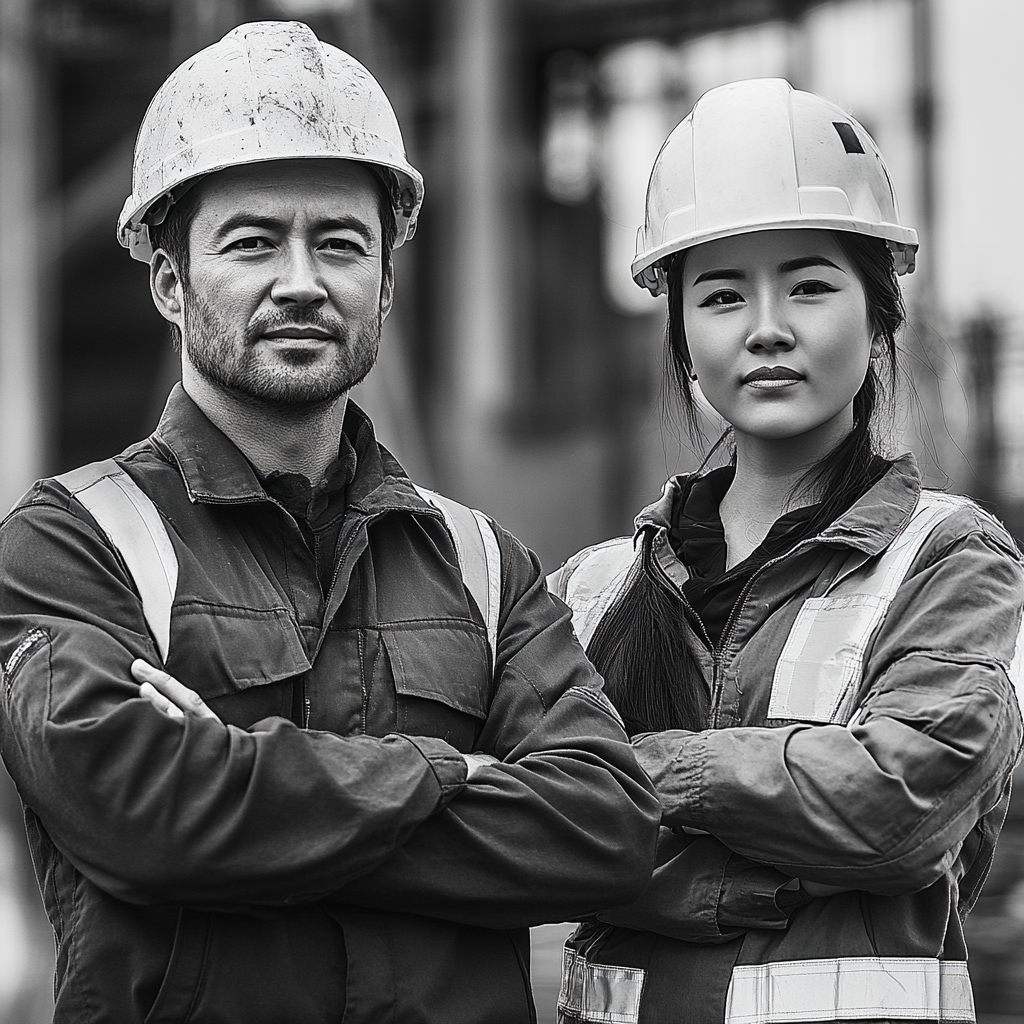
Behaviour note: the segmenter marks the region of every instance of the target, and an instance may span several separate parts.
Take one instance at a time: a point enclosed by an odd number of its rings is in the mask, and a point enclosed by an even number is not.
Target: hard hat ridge
[[[635,282],[657,296],[667,289],[662,261],[671,254],[720,237],[773,228],[815,228],[850,231],[884,239],[892,250],[897,273],[912,272],[918,243],[916,231],[900,223],[895,192],[880,152],[866,130],[840,107],[812,93],[797,91],[783,79],[756,79],[723,85],[702,95],[688,116],[670,133],[655,162],[648,189],[645,224],[638,232],[636,257],[631,267]]]
[[[422,176],[407,160],[398,120],[385,94],[368,70],[350,55],[318,39],[309,27],[299,22],[267,21],[240,25],[212,45],[189,58],[168,77],[151,101],[138,135],[133,166],[133,188],[118,220],[118,237],[136,259],[147,260],[153,256],[148,227],[163,220],[171,204],[204,175],[230,167],[271,160],[317,158],[354,160],[396,179],[397,246],[413,235],[423,195]]]

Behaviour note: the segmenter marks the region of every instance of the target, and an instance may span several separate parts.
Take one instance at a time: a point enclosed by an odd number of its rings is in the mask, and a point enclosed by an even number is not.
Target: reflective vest
[[[858,721],[865,654],[895,595],[934,528],[956,511],[974,503],[959,496],[923,491],[905,528],[881,554],[871,557],[853,550],[825,593],[804,600],[781,651],[772,680],[768,718],[854,727]],[[924,957],[877,957],[854,956],[735,965],[725,1004],[725,1024],[799,1024],[806,1021],[898,1020],[975,1022],[974,1002],[966,962]],[[590,962],[570,941],[564,952],[559,1012],[562,1023],[639,1024],[646,970]],[[574,613],[573,626],[586,648],[601,620],[634,573],[641,570],[642,546],[622,537],[590,549],[550,577],[551,588],[563,594]],[[1019,636],[1010,674],[1021,697],[1022,642]],[[681,984],[700,984],[700,979],[680,979]]]
[[[162,659],[166,660],[169,648],[171,608],[177,584],[178,564],[172,543],[155,504],[114,460],[109,459],[84,466],[56,478],[91,514],[126,564],[142,601],[144,616]],[[500,553],[494,532],[485,515],[432,491],[415,486],[421,497],[441,514],[453,544],[465,584],[484,618],[493,673],[498,628],[501,578]]]

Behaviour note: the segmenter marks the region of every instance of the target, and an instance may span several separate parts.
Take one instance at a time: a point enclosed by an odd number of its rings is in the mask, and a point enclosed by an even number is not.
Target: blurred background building
[[[7,508],[34,478],[113,454],[152,429],[178,371],[165,326],[149,300],[146,273],[114,240],[114,222],[129,188],[134,135],[153,92],[175,64],[244,20],[297,17],[366,63],[397,107],[411,160],[426,175],[427,195],[417,238],[396,254],[397,303],[385,329],[380,364],[356,396],[372,414],[382,438],[418,480],[489,511],[537,551],[550,569],[583,545],[629,531],[633,513],[656,496],[666,475],[698,463],[662,376],[663,303],[632,285],[628,271],[650,166],[663,138],[704,90],[733,79],[779,75],[842,104],[871,131],[888,159],[906,221],[922,233],[922,255],[905,291],[913,314],[903,349],[917,397],[905,396],[893,438],[924,453],[929,482],[972,494],[1024,533],[1024,431],[1017,424],[1024,397],[1024,204],[1021,187],[1024,6],[1015,0],[397,0],[0,0],[0,503]],[[52,945],[26,856],[17,797],[5,776],[0,781],[0,1024],[35,1024],[49,1019]],[[1024,1023],[1024,797],[1013,808],[982,903],[969,922],[979,1019],[990,1024]],[[558,929],[537,933],[540,1022],[552,1021]]]

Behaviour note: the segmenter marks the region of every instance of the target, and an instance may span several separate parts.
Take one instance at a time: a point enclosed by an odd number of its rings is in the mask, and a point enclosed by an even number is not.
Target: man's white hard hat
[[[366,68],[348,54],[318,39],[309,27],[299,22],[267,21],[239,25],[217,42],[189,58],[168,77],[151,101],[137,138],[133,168],[133,187],[118,220],[118,238],[137,260],[148,261],[153,255],[147,222],[160,224],[172,202],[204,175],[230,167],[273,160],[310,158],[355,160],[395,173],[398,185],[396,248],[413,235],[423,196],[423,178],[407,160],[399,124],[387,96]]]
[[[637,254],[631,268],[635,283],[657,295],[667,291],[663,260],[671,254],[717,238],[765,229],[814,228],[849,231],[884,239],[892,250],[897,274],[913,272],[918,241],[916,230],[900,223],[895,192],[879,150],[865,129],[840,107],[812,93],[797,91],[783,79],[756,79],[728,84],[706,92],[665,142],[655,162],[648,187],[645,225],[638,231]]]

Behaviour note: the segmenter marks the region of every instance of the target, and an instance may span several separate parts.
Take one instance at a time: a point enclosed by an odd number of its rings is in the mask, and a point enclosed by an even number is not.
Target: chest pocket
[[[497,647],[501,592],[501,556],[494,528],[483,514],[426,489],[416,488],[424,500],[440,512],[453,542],[466,588],[472,596],[483,619],[483,632],[419,623],[383,631],[381,638],[395,682],[397,730],[412,734],[440,736],[464,752],[474,749],[490,704]],[[175,596],[179,567],[174,549],[155,504],[114,460],[103,460],[55,478],[85,506],[125,561],[141,598],[144,615],[162,659],[168,662],[171,609]],[[281,684],[311,667],[285,608],[242,612],[237,616],[200,608],[178,611],[198,611],[203,621],[205,658],[221,654],[233,671],[223,673],[234,685],[200,694],[210,701],[229,694],[245,720],[286,713],[291,691]],[[179,655],[176,648],[174,669],[189,652]],[[253,636],[262,634],[260,643],[252,643]]]
[[[486,720],[492,695],[493,681],[487,644],[482,635],[448,626],[417,623],[414,627],[385,629],[380,635],[393,678],[396,703],[396,732],[412,735],[431,735],[442,739],[463,752],[472,752]]]
[[[913,562],[935,527],[964,503],[964,498],[924,491],[904,530],[879,557],[865,562],[863,554],[854,553],[824,596],[807,599],[800,609],[776,665],[767,718],[847,725],[856,710],[866,651]]]

